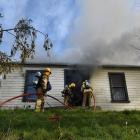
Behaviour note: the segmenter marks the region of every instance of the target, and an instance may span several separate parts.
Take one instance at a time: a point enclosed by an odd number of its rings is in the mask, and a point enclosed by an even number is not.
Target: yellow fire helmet
[[[45,68],[43,72],[43,73],[47,73],[51,74],[52,73],[50,68]]]
[[[77,86],[74,84],[76,83],[71,83],[69,86],[69,88]]]

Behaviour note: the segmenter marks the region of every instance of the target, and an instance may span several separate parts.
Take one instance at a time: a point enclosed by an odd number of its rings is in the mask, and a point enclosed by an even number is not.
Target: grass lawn
[[[86,109],[78,108],[70,110],[60,109],[48,109],[43,113],[36,113],[30,110],[0,110],[0,140],[140,140],[140,111],[124,111],[120,112],[98,111],[95,112],[91,109]],[[55,115],[53,114],[60,115],[60,121],[52,121],[48,119],[49,117]],[[127,126],[126,124],[127,121]]]

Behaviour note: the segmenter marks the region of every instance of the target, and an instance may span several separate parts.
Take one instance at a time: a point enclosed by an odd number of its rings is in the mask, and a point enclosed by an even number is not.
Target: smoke
[[[108,43],[104,40],[96,40],[90,43],[88,47],[87,45],[83,46],[82,45],[77,47],[70,48],[65,51],[65,56],[61,58],[63,62],[63,60],[65,60],[69,63],[88,64],[96,66],[96,65],[109,64],[117,64],[136,65],[140,64],[139,60],[140,56],[140,48],[139,43],[140,45],[140,31],[138,30],[134,30],[131,32],[127,32],[123,34],[123,35],[109,43]]]
[[[120,0],[114,1],[110,0],[106,1],[100,0],[77,0],[77,4],[79,5],[80,9],[80,17],[75,20],[73,32],[69,36],[67,42],[70,47],[65,50],[65,55],[61,59],[62,61],[65,60],[70,63],[74,63],[91,64],[95,65],[100,64],[140,64],[138,60],[139,60],[140,51],[139,51],[132,46],[137,46],[137,48],[140,48],[139,45],[140,42],[138,36],[139,36],[140,20],[140,9],[138,6],[138,1],[132,0]]]
[[[38,29],[45,33],[47,32],[54,46],[50,53],[50,57],[48,57],[46,53],[42,47],[43,43],[43,38],[38,36],[37,45],[36,58],[33,62],[51,62],[58,63],[56,62],[90,64],[94,65],[103,64],[139,64],[139,58],[140,52],[136,49],[134,47],[140,48],[139,43],[140,45],[139,38],[135,35],[139,35],[140,21],[140,0],[119,0],[115,1],[111,0],[65,0],[67,1],[62,0],[58,1],[59,0],[46,0],[40,1],[34,0],[34,2],[27,0],[20,1],[16,0],[0,0],[0,12],[4,14],[4,18],[0,21],[4,27],[4,28],[13,27],[21,17],[30,17],[33,21],[33,25]],[[1,49],[2,51],[6,51],[10,49],[11,42],[10,35],[5,35]]]

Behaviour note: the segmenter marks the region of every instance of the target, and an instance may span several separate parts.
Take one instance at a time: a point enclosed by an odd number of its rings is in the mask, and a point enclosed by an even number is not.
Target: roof
[[[140,65],[110,65],[106,64],[108,65],[102,65],[103,68],[140,68]]]
[[[95,65],[81,64],[77,64],[63,63],[25,63],[21,65],[23,65],[29,67],[31,66],[36,67],[40,66],[45,67],[45,66],[54,67],[87,67],[85,66],[90,67],[98,67],[102,68],[100,67],[105,68],[140,68],[140,65],[117,65],[109,64],[99,65]]]

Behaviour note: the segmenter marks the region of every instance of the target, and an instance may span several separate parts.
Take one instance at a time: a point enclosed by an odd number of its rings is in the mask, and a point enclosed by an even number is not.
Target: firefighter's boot
[[[41,112],[42,99],[41,101],[41,99],[37,99],[35,107],[35,112]]]

